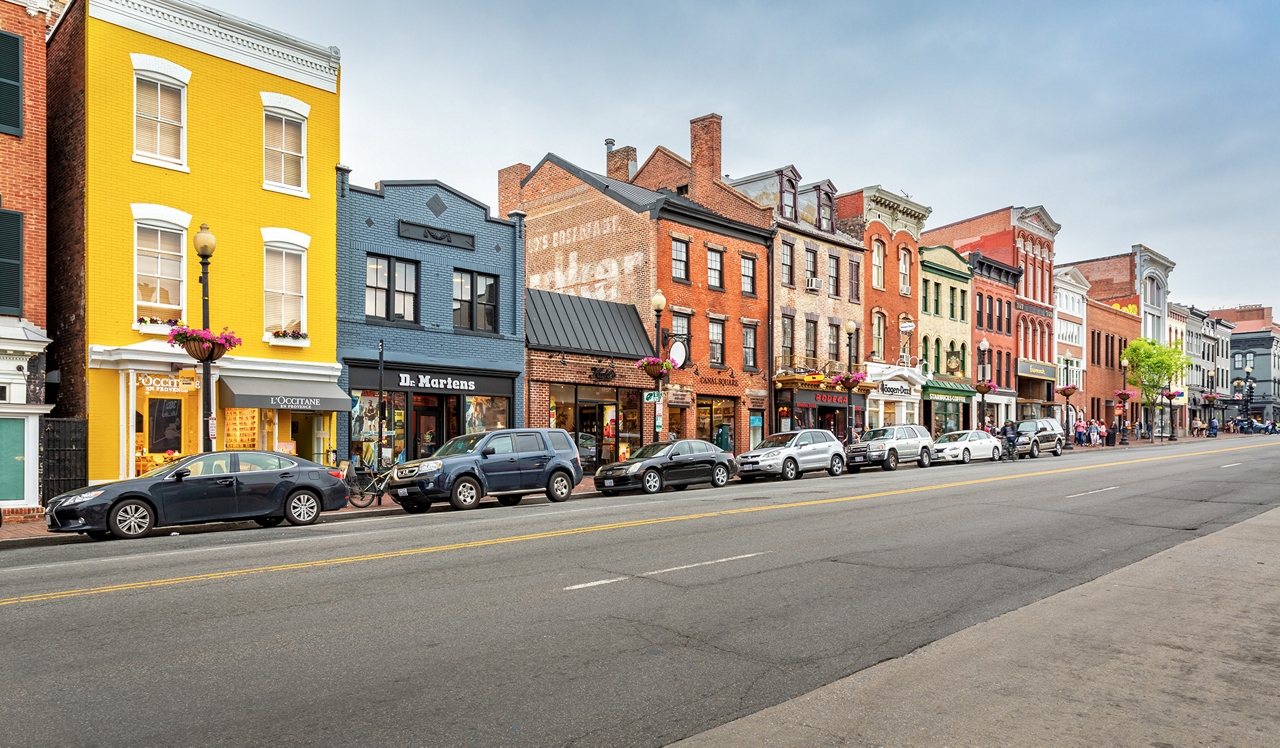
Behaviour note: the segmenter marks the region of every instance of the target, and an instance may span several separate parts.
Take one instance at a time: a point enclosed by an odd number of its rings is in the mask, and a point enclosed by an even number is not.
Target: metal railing
[[[845,361],[791,354],[775,356],[773,370],[775,374],[786,375],[798,375],[821,374],[828,377],[851,370],[849,364]],[[860,363],[852,365],[852,372],[866,371],[866,365]]]

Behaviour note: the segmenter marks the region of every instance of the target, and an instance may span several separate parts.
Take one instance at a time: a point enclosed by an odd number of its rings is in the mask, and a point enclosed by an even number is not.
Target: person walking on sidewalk
[[[1085,438],[1086,424],[1082,416],[1078,416],[1074,426],[1075,436],[1075,442],[1077,446],[1085,446]]]
[[[1099,446],[1107,446],[1107,427],[1105,421],[1100,420],[1099,423],[1098,433],[1099,439]]]

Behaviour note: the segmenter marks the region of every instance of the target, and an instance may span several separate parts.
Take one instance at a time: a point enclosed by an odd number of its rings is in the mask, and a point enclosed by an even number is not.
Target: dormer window
[[[783,177],[781,185],[780,197],[781,203],[781,214],[784,219],[795,221],[797,214],[797,199],[796,184],[794,180]]]
[[[830,192],[823,190],[818,190],[818,216],[817,227],[823,231],[829,232],[833,231],[834,200],[833,196]]]

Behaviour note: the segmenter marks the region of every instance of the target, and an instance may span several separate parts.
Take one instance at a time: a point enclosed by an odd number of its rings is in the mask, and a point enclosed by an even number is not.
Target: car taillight
[[[328,470],[327,473],[337,479],[341,480],[344,478],[344,474],[338,470]]]

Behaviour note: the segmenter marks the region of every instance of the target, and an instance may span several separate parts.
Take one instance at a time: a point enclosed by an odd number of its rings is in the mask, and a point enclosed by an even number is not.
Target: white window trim
[[[310,105],[298,99],[282,94],[270,92],[259,92],[263,105],[264,115],[271,115],[302,122],[302,158],[301,171],[303,187],[295,187],[286,184],[268,181],[265,177],[265,162],[263,166],[264,170],[263,190],[310,199],[308,181],[308,159],[309,153],[308,130]],[[264,148],[265,152],[265,120],[264,122]]]
[[[265,317],[265,263],[266,251],[270,249],[293,252],[302,254],[301,281],[302,295],[300,328],[303,333],[308,333],[309,300],[308,285],[308,251],[311,240],[310,236],[291,229],[272,227],[263,227],[261,231],[264,252],[263,257],[264,262],[263,289],[264,312],[263,323],[264,330],[262,340],[272,346],[306,348],[311,346],[309,338],[300,340],[274,337],[267,329],[267,321]]]
[[[187,100],[187,88],[191,75],[191,71],[166,59],[138,53],[130,53],[135,77],[132,94],[133,108],[131,113],[134,142],[132,161],[186,173],[191,172],[187,162],[187,137],[189,126]],[[136,82],[138,78],[178,88],[181,92],[182,124],[179,161],[173,161],[150,154],[140,153],[137,149],[136,135],[137,101],[137,86]]]
[[[156,325],[138,323],[137,276],[137,226],[141,226],[179,232],[182,238],[181,267],[181,309],[177,319],[185,320],[187,315],[187,268],[186,237],[191,221],[191,215],[171,207],[155,204],[134,203],[130,205],[133,218],[131,243],[132,251],[132,261],[131,296],[133,311],[131,328],[145,335],[168,335],[171,326],[162,324]]]

